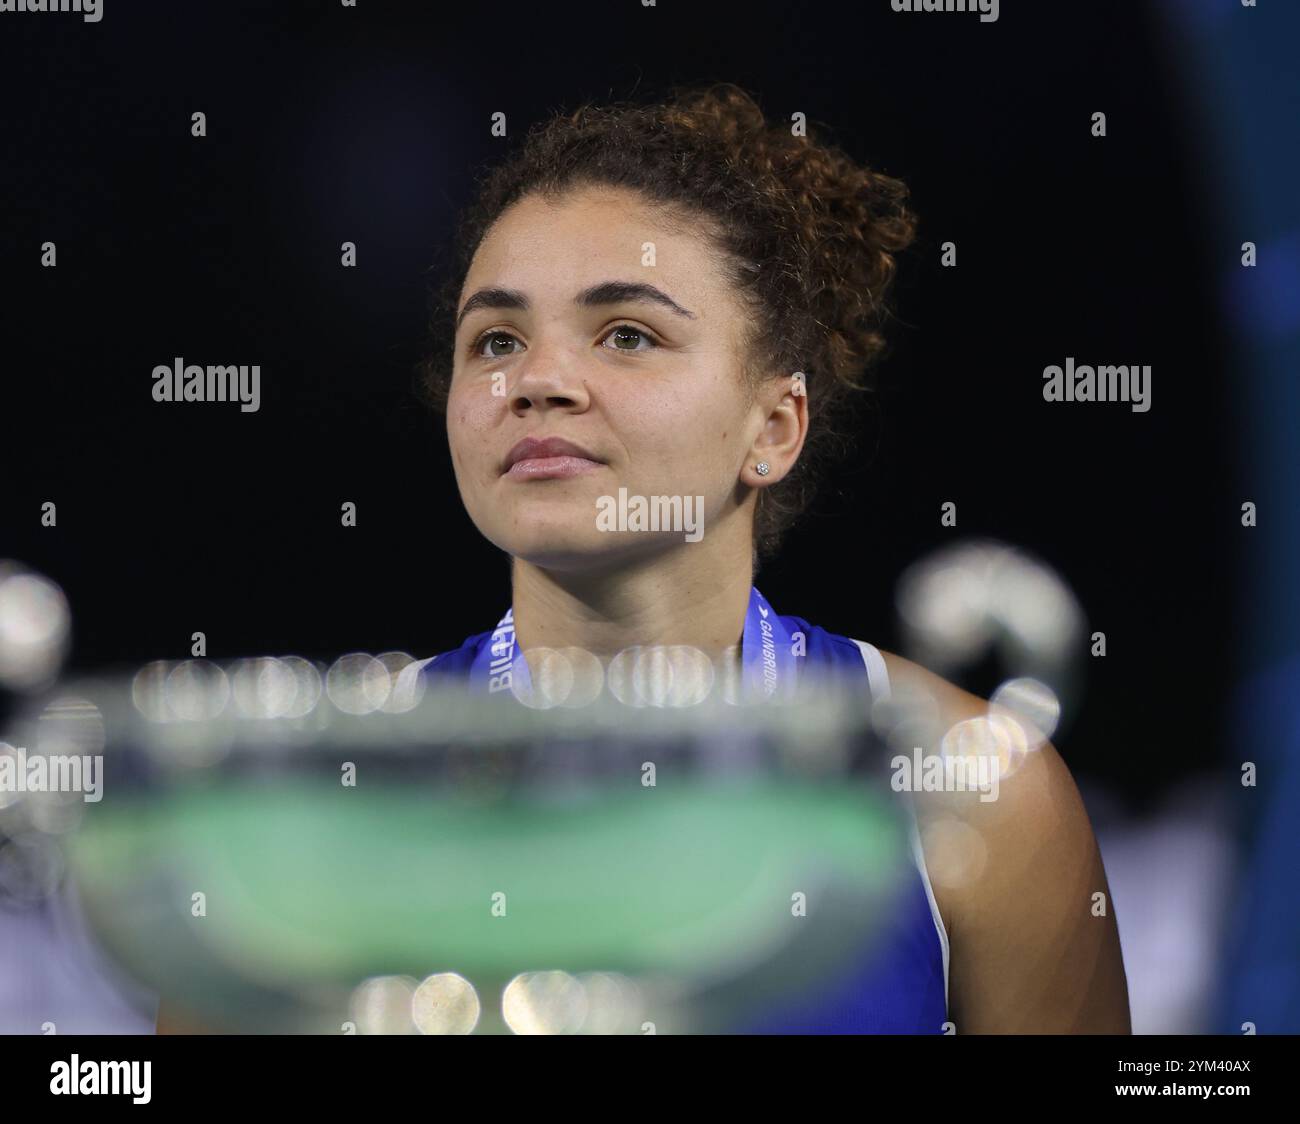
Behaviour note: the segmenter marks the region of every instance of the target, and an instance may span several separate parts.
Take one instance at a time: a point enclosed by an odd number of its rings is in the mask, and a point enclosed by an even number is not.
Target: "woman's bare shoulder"
[[[882,651],[889,675],[892,703],[899,709],[916,708],[921,754],[978,764],[963,774],[985,783],[913,792],[924,860],[951,945],[950,997],[958,1032],[1129,1032],[1126,984],[1113,905],[1092,826],[1071,773],[1055,747],[1029,722],[962,689],[909,659]]]

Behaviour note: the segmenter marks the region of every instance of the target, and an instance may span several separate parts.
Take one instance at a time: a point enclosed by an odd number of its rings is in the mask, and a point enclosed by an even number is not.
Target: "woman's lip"
[[[560,478],[577,476],[603,466],[601,463],[573,455],[560,455],[529,458],[515,462],[505,475],[519,479]]]

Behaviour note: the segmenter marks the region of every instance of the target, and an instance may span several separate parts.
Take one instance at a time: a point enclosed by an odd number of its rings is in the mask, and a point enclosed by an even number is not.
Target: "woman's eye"
[[[648,332],[630,325],[618,325],[604,338],[608,340],[614,340],[616,345],[611,349],[629,351],[648,350],[659,345]],[[647,347],[636,346],[637,338],[647,342]],[[626,347],[630,337],[631,345]]]
[[[514,343],[520,342],[508,332],[498,331],[489,331],[479,338],[474,347],[475,353],[478,357],[487,358],[497,358],[504,357],[502,353],[492,352],[485,355],[484,348],[503,341]],[[512,352],[507,352],[503,354],[508,356]]]
[[[611,350],[640,351],[649,350],[659,346],[657,340],[648,332],[628,324],[615,326],[603,339],[602,346],[608,346]],[[495,350],[498,346],[506,348],[521,342],[510,333],[500,330],[491,330],[479,337],[471,347],[475,357],[487,359],[502,358],[514,354],[514,350]],[[608,341],[613,341],[612,347]]]

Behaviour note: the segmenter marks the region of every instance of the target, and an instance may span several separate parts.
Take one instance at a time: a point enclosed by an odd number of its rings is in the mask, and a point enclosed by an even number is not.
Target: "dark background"
[[[728,79],[753,91],[771,119],[802,111],[854,154],[910,184],[922,229],[901,276],[894,347],[856,459],[757,581],[778,610],[898,650],[893,584],[910,561],[956,538],[987,535],[1028,548],[1064,576],[1109,644],[1107,658],[1087,660],[1085,708],[1056,741],[1072,768],[1142,807],[1185,775],[1218,762],[1229,681],[1253,659],[1235,642],[1227,590],[1240,505],[1231,375],[1211,277],[1236,263],[1240,241],[1200,193],[1180,87],[1145,6],[1127,2],[1006,4],[994,25],[970,15],[892,14],[886,1],[854,5],[582,3],[443,7],[390,3],[107,3],[100,25],[69,15],[0,15],[0,142],[4,483],[0,498],[0,557],[16,558],[59,582],[73,606],[73,670],[189,657],[191,632],[206,632],[209,657],[400,650],[428,656],[493,625],[509,601],[506,563],[462,513],[441,425],[416,399],[414,366],[424,342],[427,290],[477,173],[516,145],[532,121],[584,99],[652,95],[670,81]],[[1152,410],[1044,403],[1041,370],[1070,354],[1080,362],[1152,364]],[[261,411],[153,402],[151,369],[178,356],[192,363],[261,364]],[[958,243],[959,268],[939,268],[939,244]],[[941,502],[958,503],[958,530],[940,527]],[[339,266],[342,241],[358,244],[358,269]],[[507,113],[510,137],[490,137],[490,114]],[[39,267],[44,240],[58,243],[58,268]],[[58,528],[40,527],[40,504],[58,503]],[[1107,112],[1109,137],[1090,136],[1090,114]],[[340,526],[342,501],[358,504],[358,527]],[[194,110],[208,114],[208,137],[190,137]]]

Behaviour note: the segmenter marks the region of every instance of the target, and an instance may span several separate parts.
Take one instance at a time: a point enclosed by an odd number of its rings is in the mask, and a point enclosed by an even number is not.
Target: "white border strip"
[[[887,668],[880,651],[872,645],[859,640],[853,642],[859,647],[866,669],[872,700],[886,701],[890,696],[891,691]]]
[[[945,996],[945,1015],[948,1011],[950,950],[948,936],[936,900],[926,864],[913,809],[909,802],[908,806],[908,821],[910,842],[913,856],[924,886],[942,952]],[[853,640],[860,650],[866,669],[872,701],[883,701],[889,699],[891,691],[887,667],[879,650],[871,644],[858,640]]]
[[[416,684],[424,668],[433,663],[438,657],[434,656],[419,660],[414,660],[403,667],[398,674],[397,680],[391,691],[391,695],[400,697],[405,700],[411,700],[411,706],[418,700],[416,693]]]
[[[909,815],[909,831],[914,858],[918,867],[924,886],[941,947],[943,964],[945,997],[945,1015],[948,1011],[949,999],[949,972],[950,954],[948,936],[936,900],[926,865],[918,831],[914,816]]]

